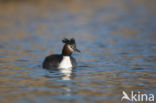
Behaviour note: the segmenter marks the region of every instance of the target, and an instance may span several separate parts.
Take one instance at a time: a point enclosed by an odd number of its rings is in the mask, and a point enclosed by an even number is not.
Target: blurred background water
[[[141,93],[151,93],[156,94],[156,19],[156,1],[154,0],[0,0],[0,103],[120,103],[123,90],[129,93],[133,90],[134,92],[141,91]],[[52,72],[42,69],[42,62],[46,56],[55,53],[60,53],[63,45],[60,40],[65,37],[70,38],[74,37],[77,42],[77,47],[81,50],[81,54],[74,54],[74,57],[77,59],[79,67],[72,71],[68,75],[64,74],[59,71]]]

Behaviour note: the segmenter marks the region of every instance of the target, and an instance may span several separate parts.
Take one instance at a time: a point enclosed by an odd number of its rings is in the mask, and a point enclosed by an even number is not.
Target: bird
[[[57,69],[64,68],[75,68],[77,67],[77,63],[75,58],[73,56],[72,58],[72,53],[75,52],[81,52],[79,51],[81,50],[77,49],[75,39],[73,38],[69,39],[65,38],[61,41],[65,44],[64,45],[62,49],[62,53],[60,54],[53,54],[46,57],[43,62],[42,67],[46,69],[54,69],[59,68]]]

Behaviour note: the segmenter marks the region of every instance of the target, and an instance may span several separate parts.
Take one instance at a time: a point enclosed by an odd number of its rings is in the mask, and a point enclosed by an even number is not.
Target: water
[[[139,91],[142,93],[151,93],[156,94],[156,35],[156,21],[155,23],[156,14],[155,1],[141,0],[122,0],[118,1],[114,0],[91,0],[87,1],[79,0],[68,0],[52,2],[49,0],[35,2],[31,1],[1,1],[0,6],[0,99],[1,103],[70,103],[120,103],[123,90],[129,93],[133,90],[135,92]],[[75,70],[61,71],[48,71],[42,68],[41,64],[46,56],[55,53],[60,53],[63,45],[60,40],[65,37],[69,38],[74,37],[77,43],[77,47],[81,50],[80,54],[77,53],[73,55],[77,60],[79,66]]]

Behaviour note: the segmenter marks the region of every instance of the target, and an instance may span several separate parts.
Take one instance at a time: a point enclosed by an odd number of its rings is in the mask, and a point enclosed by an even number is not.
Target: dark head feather
[[[62,41],[63,43],[67,43],[67,44],[71,41],[66,38],[65,37]]]
[[[75,40],[76,39],[72,38],[70,40],[66,38],[65,37],[62,41],[63,43],[68,44],[75,44]]]
[[[73,37],[70,41],[70,44],[75,44],[75,39]]]

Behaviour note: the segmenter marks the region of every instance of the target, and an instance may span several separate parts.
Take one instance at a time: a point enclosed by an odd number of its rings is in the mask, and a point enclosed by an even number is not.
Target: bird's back
[[[63,57],[62,55],[56,54],[55,55],[51,55],[46,57],[43,63],[43,68],[49,69],[52,68],[57,68]]]

